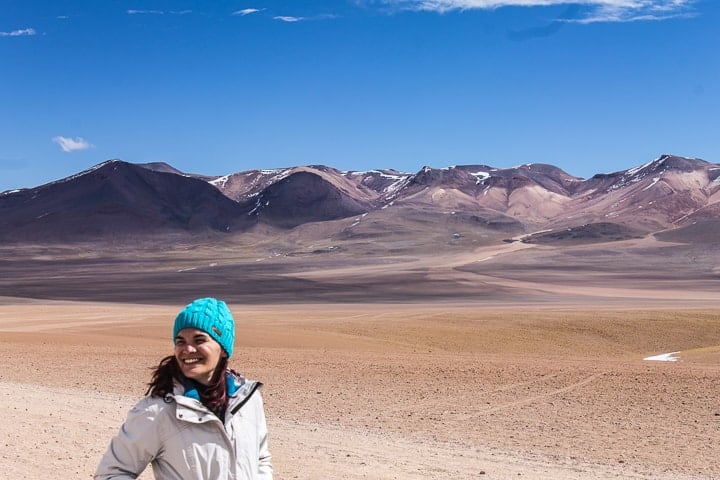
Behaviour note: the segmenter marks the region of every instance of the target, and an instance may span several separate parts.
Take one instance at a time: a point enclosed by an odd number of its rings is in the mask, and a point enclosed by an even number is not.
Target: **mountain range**
[[[685,241],[712,241],[720,231],[720,165],[699,159],[664,155],[650,162],[627,170],[581,179],[548,164],[528,164],[510,168],[497,168],[485,165],[464,165],[438,169],[426,167],[413,174],[392,170],[342,171],[326,166],[303,166],[281,169],[244,171],[220,177],[184,173],[164,163],[135,164],[113,159],[66,178],[32,188],[0,193],[0,240],[7,242],[34,242],[45,243],[92,240],[101,238],[132,239],[158,237],[183,239],[199,236],[212,239],[236,235],[329,238],[336,242],[362,239],[368,242],[402,243],[407,236],[431,236],[453,242],[489,243],[500,240],[532,242],[591,242],[629,239],[652,234]]]

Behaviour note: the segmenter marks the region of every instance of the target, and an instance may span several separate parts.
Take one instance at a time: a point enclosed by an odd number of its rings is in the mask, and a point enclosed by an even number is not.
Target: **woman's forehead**
[[[178,331],[177,337],[189,338],[202,337],[211,337],[204,331],[199,329],[193,328],[186,328]]]

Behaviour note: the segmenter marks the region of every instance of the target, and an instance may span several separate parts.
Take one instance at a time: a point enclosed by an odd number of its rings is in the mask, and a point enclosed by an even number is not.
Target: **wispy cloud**
[[[130,15],[154,14],[163,15],[165,12],[161,10],[144,10],[128,9],[130,10],[126,10],[126,13]]]
[[[504,7],[541,7],[565,5],[582,7],[583,15],[576,19],[568,20],[579,23],[614,22],[649,21],[692,16],[692,6],[698,0],[378,0],[383,4],[400,9],[422,11],[431,11],[442,13],[459,10],[496,9]]]
[[[75,151],[86,150],[95,147],[82,137],[70,138],[61,136],[57,136],[52,138],[53,142],[57,143],[64,152],[71,152]]]
[[[157,10],[146,10],[130,9],[125,12],[130,15],[162,15],[166,14],[175,15],[184,15],[192,13],[192,10],[181,10],[177,11],[173,10],[169,11]]]
[[[650,21],[659,21],[677,18],[686,18],[694,16],[691,7],[694,0],[641,0],[633,2],[603,2],[588,12],[585,17],[572,20],[578,23],[623,22]]]
[[[7,32],[3,31],[0,31],[0,37],[8,37],[29,36],[33,36],[38,33],[32,28],[27,28],[25,29],[20,29],[12,31]]]
[[[296,16],[280,15],[271,17],[273,20],[291,23],[305,21],[309,21],[326,20],[338,18],[338,15],[334,14],[313,14],[315,15],[303,16]],[[232,15],[239,16],[245,16],[253,14],[257,14],[265,11],[265,8],[258,9],[256,8],[248,8],[232,12]]]
[[[265,9],[247,8],[245,9],[236,11],[231,14],[233,15],[244,16],[260,12]]]
[[[288,16],[275,16],[274,19],[276,20],[290,23],[297,22],[304,20],[304,18],[302,17]]]
[[[555,34],[566,24],[575,20],[580,10],[579,5],[569,5],[557,18],[543,25],[517,30],[512,30],[508,32],[508,36],[511,40],[522,41],[542,37],[546,37]]]

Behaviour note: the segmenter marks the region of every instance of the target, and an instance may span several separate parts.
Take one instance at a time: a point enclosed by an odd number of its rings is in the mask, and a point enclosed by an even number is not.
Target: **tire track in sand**
[[[600,373],[594,374],[578,382],[576,382],[564,387],[510,402],[479,410],[480,413],[492,413],[523,405],[534,403],[534,402],[569,392],[592,382],[606,373],[601,371]]]

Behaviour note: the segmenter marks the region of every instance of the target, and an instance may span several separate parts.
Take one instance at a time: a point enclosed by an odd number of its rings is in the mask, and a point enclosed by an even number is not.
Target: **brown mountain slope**
[[[246,202],[244,208],[252,207],[247,214],[259,223],[264,223],[283,228],[291,228],[305,223],[331,220],[348,217],[366,212],[369,208],[370,204],[347,194],[345,190],[328,181],[321,175],[308,171],[295,171],[265,188],[254,198],[249,198]]]
[[[720,166],[702,160],[665,155],[651,162],[625,171],[598,175],[586,180],[571,176],[552,165],[530,164],[501,169],[483,165],[466,165],[437,169],[426,167],[414,174],[385,170],[346,173],[326,166],[308,166],[274,170],[239,172],[219,178],[185,174],[165,164],[135,165],[119,161],[106,162],[80,174],[32,189],[0,194],[0,238],[18,241],[95,237],[106,235],[154,235],[171,232],[195,234],[199,231],[260,234],[302,228],[296,235],[348,240],[363,238],[388,242],[402,232],[422,246],[424,235],[457,241],[472,238],[477,242],[499,241],[498,236],[515,237],[543,230],[545,241],[559,238],[592,241],[628,238],[717,220],[720,209]]]
[[[157,171],[120,161],[108,161],[93,168],[57,182],[0,196],[0,230],[4,239],[22,241],[60,241],[64,240],[177,232],[195,232],[208,231],[227,232],[241,226],[240,206],[226,197],[205,181],[168,172]]]

